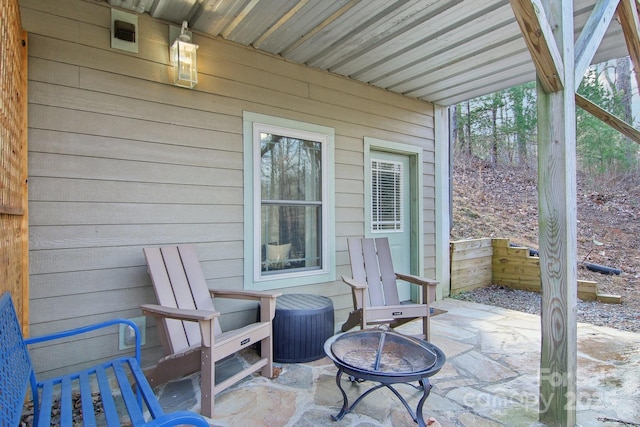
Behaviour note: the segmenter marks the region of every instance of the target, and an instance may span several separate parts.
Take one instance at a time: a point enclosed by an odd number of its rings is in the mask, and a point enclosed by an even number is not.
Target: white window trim
[[[334,146],[335,133],[333,128],[249,112],[243,112],[244,163],[244,231],[245,235],[244,256],[244,281],[246,289],[257,290],[266,290],[335,281],[335,229]],[[323,205],[322,209],[323,223],[321,239],[323,264],[321,269],[269,275],[265,276],[261,275],[260,208],[261,203],[260,186],[261,155],[259,147],[256,143],[256,132],[264,131],[279,132],[291,136],[320,141],[322,145],[322,165],[323,171],[322,194]]]

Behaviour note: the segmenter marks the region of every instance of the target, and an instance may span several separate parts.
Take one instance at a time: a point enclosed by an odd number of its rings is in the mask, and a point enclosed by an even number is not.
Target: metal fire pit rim
[[[446,357],[441,349],[429,342],[413,337],[401,334],[392,330],[382,330],[378,328],[372,328],[355,331],[349,331],[337,334],[331,337],[326,341],[324,346],[325,354],[333,361],[336,366],[349,374],[359,378],[375,380],[380,382],[397,382],[398,380],[411,381],[431,376],[439,372],[446,361]],[[429,367],[425,369],[409,372],[384,372],[365,369],[353,366],[340,359],[333,351],[332,346],[335,342],[347,335],[356,335],[365,333],[377,333],[393,334],[409,341],[413,341],[417,345],[430,352],[435,354],[435,362]],[[388,381],[383,380],[388,378]]]

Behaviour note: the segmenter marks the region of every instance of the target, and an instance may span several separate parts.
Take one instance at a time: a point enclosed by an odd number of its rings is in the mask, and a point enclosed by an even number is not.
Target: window
[[[400,232],[404,231],[403,216],[403,208],[404,204],[403,195],[403,164],[399,162],[376,160],[371,160],[371,211],[372,215],[371,222],[373,232],[391,232],[395,231]]]
[[[260,220],[261,274],[265,275],[282,273],[282,270],[316,270],[322,267],[321,233],[322,229],[322,142],[294,136],[295,132],[271,128],[259,124],[255,124],[260,142],[261,216]]]
[[[251,160],[245,158],[245,200],[251,203],[245,203],[245,230],[251,239],[245,239],[245,278],[249,288],[261,289],[299,285],[330,280],[334,277],[332,190],[333,186],[333,131],[324,127],[249,113],[245,113],[244,127],[245,135],[245,148]]]

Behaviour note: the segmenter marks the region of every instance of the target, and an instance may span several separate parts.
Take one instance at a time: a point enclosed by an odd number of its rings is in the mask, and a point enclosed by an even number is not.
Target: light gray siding
[[[115,317],[140,317],[139,304],[155,301],[142,252],[144,246],[184,243],[195,243],[210,287],[243,288],[243,191],[242,112],[249,111],[335,128],[336,247],[337,275],[349,273],[346,237],[364,235],[364,136],[423,147],[424,274],[435,276],[434,106],[306,67],[221,40],[197,35],[199,83],[193,91],[172,86],[168,57],[168,25],[140,14],[139,54],[110,49],[110,9],[99,4],[78,0],[20,1],[23,26],[29,34],[29,175],[31,334],[36,335]],[[35,362],[42,371],[71,368],[118,351],[107,344],[118,339],[114,332],[80,341],[52,359],[52,350],[35,351]],[[320,294],[333,298],[338,321],[345,319],[352,302],[347,286],[338,281],[284,290]],[[228,315],[222,326],[240,323],[248,315],[246,302],[216,307]],[[146,364],[153,363],[161,352],[151,319],[143,355]]]

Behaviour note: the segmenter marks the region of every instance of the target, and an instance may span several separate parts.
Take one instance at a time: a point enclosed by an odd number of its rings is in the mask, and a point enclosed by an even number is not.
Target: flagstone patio
[[[432,342],[444,351],[448,359],[442,370],[431,378],[433,388],[424,408],[424,420],[433,417],[444,427],[541,426],[538,422],[539,392],[540,319],[535,315],[469,302],[447,299],[434,304],[437,309],[446,311],[432,318]],[[272,380],[258,376],[250,377],[216,396],[213,426],[294,426],[298,427],[326,425],[340,427],[391,426],[395,427],[416,425],[405,408],[389,390],[383,388],[372,393],[340,421],[333,421],[331,416],[338,413],[342,405],[342,397],[335,381],[337,369],[327,357],[314,362],[297,364],[276,364],[280,375]],[[640,423],[640,334],[585,324],[578,324],[577,420],[580,427],[625,425],[613,420]],[[157,391],[165,410],[199,409],[199,374],[160,386]],[[373,383],[367,382],[343,384],[351,402]],[[396,387],[414,409],[422,393],[407,385]],[[255,355],[247,352],[241,356],[227,360],[218,373],[219,377]],[[420,325],[414,323],[403,326],[402,331],[409,333]]]

